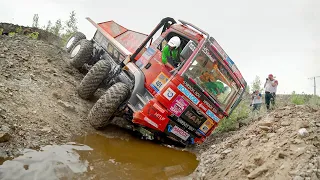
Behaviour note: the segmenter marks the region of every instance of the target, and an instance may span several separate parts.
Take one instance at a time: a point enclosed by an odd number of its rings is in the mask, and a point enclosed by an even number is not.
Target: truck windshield
[[[202,89],[206,91],[215,99],[219,102],[221,106],[225,108],[234,99],[232,98],[236,93],[238,89],[236,84],[230,75],[221,63],[215,56],[209,42],[207,42],[199,52],[196,56],[191,64],[185,73],[188,77],[193,79]]]

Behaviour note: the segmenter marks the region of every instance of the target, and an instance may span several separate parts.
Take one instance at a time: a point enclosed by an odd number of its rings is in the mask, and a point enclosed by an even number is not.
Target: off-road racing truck
[[[172,18],[168,17],[161,20],[152,32],[148,35],[129,30],[112,21],[95,24],[90,18],[86,19],[93,24],[97,30],[92,40],[87,40],[84,34],[79,32],[74,34],[66,44],[66,49],[70,54],[70,63],[77,69],[89,69],[78,88],[78,95],[86,100],[91,97],[97,89],[102,87],[107,90],[97,101],[88,114],[88,119],[94,128],[99,129],[107,126],[114,117],[121,115],[130,123],[132,130],[139,132],[145,137],[161,139],[169,138],[185,145],[200,144],[209,136],[223,118],[229,116],[239,103],[247,85],[238,68],[214,38],[204,31],[190,23],[181,20],[176,21]],[[172,36],[177,36],[181,39],[180,52],[181,63],[176,67],[172,65],[164,65],[161,60],[162,51]]]

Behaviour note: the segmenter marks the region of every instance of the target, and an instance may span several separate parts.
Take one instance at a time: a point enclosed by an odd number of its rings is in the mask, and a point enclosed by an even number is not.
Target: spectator
[[[271,103],[274,108],[275,102],[276,94],[278,83],[278,81],[274,79],[273,75],[271,74],[269,74],[268,79],[267,77],[266,81],[264,85],[265,91],[265,101],[267,109],[268,111],[270,108],[270,101]]]
[[[262,97],[261,93],[257,90],[255,90],[252,95],[252,102],[253,110],[251,111],[256,111],[254,110],[260,111],[260,109],[262,102]]]

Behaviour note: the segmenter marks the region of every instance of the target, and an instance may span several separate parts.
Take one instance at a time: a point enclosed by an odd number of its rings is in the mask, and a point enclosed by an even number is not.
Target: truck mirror
[[[184,59],[185,60],[189,59],[189,58],[196,48],[197,45],[192,41],[190,40],[184,48],[180,54],[180,57]]]

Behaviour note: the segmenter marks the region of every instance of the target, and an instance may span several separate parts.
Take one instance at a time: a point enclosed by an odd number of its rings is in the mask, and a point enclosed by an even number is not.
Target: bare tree
[[[38,28],[39,26],[39,18],[38,14],[34,14],[33,18],[33,22],[32,27],[34,27]]]

